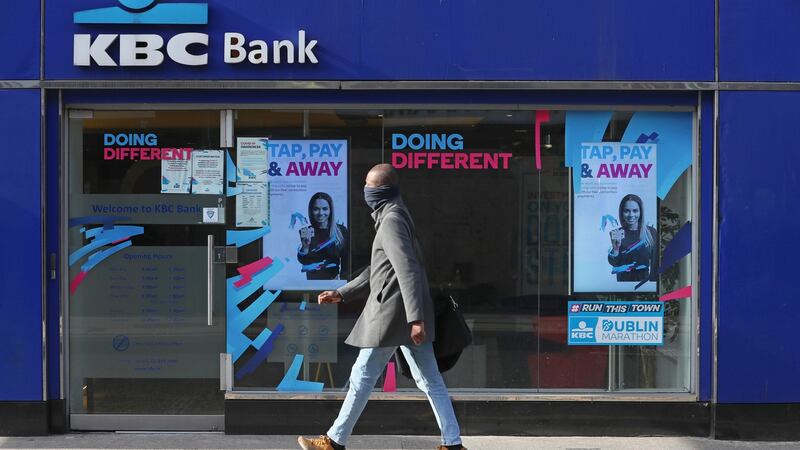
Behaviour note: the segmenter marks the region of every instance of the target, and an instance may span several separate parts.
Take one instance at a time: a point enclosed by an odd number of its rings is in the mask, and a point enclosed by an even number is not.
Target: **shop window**
[[[690,392],[696,328],[692,295],[692,224],[695,201],[693,172],[695,120],[692,111],[462,109],[247,109],[234,111],[233,141],[225,151],[224,189],[215,196],[157,192],[166,166],[164,161],[103,159],[105,135],[156,133],[160,146],[219,150],[220,111],[98,111],[91,120],[73,121],[70,136],[70,218],[89,217],[92,205],[192,200],[225,213],[225,224],[203,225],[201,216],[136,215],[119,223],[145,226],[145,232],[132,238],[132,245],[180,253],[185,266],[204,271],[206,234],[236,249],[237,263],[221,265],[217,299],[225,299],[225,311],[218,311],[228,331],[197,328],[231,355],[233,387],[238,390],[344,390],[358,350],[344,343],[364,303],[316,306],[317,293],[342,285],[368,263],[375,228],[362,194],[365,174],[375,163],[392,163],[400,173],[402,195],[415,221],[433,294],[455,297],[473,331],[474,342],[445,376],[451,390],[482,390],[606,392],[612,391]],[[86,386],[98,392],[113,388],[114,380],[79,375],[81,362],[73,357],[73,396]],[[84,338],[81,317],[91,314],[88,301],[72,301],[72,345]],[[70,252],[90,243],[78,227],[70,230]],[[73,300],[97,294],[103,289],[87,281]],[[414,383],[397,374],[398,389],[412,388]],[[258,285],[242,290],[250,273]],[[73,413],[87,410],[72,404]],[[158,313],[169,319],[169,308]],[[71,277],[80,275],[76,264]]]
[[[451,389],[481,389],[615,391],[629,389],[678,392],[690,391],[693,306],[685,288],[691,285],[691,242],[693,120],[691,112],[584,111],[456,110],[388,110],[380,111],[348,110],[309,110],[304,127],[305,139],[343,139],[348,140],[350,253],[353,271],[367,264],[374,226],[360,193],[368,169],[379,162],[392,163],[400,172],[403,197],[416,222],[433,293],[456,297],[473,329],[475,340],[445,377]],[[658,320],[658,345],[580,345],[567,339],[575,328],[567,308],[570,301],[657,304],[665,315]],[[308,379],[325,382],[325,389],[343,389],[357,350],[342,343],[360,312],[361,304],[340,305],[337,313],[337,344],[326,347],[330,354],[304,366]],[[610,233],[628,232],[627,248],[637,226],[624,223],[634,213],[623,213],[622,196],[635,193],[641,203],[638,213],[651,238],[637,257],[652,256],[627,270],[625,258],[608,259],[614,247]],[[577,190],[584,169],[580,146],[605,143],[607,164],[598,180],[603,187]],[[236,387],[272,388],[280,382],[289,361],[268,362],[262,372],[243,379]],[[665,250],[677,235],[690,246],[677,260],[664,261]],[[317,291],[282,292],[279,302],[313,301]],[[575,247],[589,238],[599,253]],[[536,124],[538,120],[540,169],[536,167]],[[398,388],[413,388],[413,382],[398,376]],[[282,136],[268,129],[250,129],[257,135]],[[254,323],[253,336],[270,320],[265,317]],[[637,144],[637,155],[632,156],[630,146]],[[665,253],[674,260],[675,247]],[[269,112],[249,111],[255,116]]]
[[[364,304],[363,300],[339,305],[316,305],[316,297],[321,290],[341,285],[369,264],[370,248],[374,227],[362,194],[366,170],[381,162],[382,134],[382,111],[334,110],[295,111],[299,120],[294,127],[281,127],[276,119],[292,112],[237,110],[236,139],[266,138],[274,150],[282,175],[271,177],[270,192],[279,196],[277,184],[284,183],[289,189],[278,202],[294,202],[291,212],[272,204],[270,214],[271,228],[277,228],[259,242],[243,247],[244,262],[266,256],[278,256],[285,264],[275,287],[282,289],[272,304],[253,320],[243,334],[254,340],[266,328],[280,331],[268,356],[251,371],[247,365],[259,352],[251,345],[233,364],[236,388],[262,390],[280,386],[298,355],[302,356],[299,379],[317,384],[310,387],[340,390],[345,387],[358,350],[344,343]],[[316,234],[331,235],[328,228],[317,226],[314,205],[319,202],[326,208],[327,221],[338,229],[347,246],[340,250],[320,251],[327,257],[312,260],[314,246],[322,241],[311,237],[310,248],[303,250],[301,234],[313,228]],[[330,270],[314,270],[314,264],[338,265]],[[320,156],[323,146],[331,144],[329,156]],[[311,145],[318,145],[317,158],[309,154]],[[237,308],[246,309],[251,303],[246,301]],[[323,169],[320,162],[332,163]],[[285,161],[296,163],[291,169]]]

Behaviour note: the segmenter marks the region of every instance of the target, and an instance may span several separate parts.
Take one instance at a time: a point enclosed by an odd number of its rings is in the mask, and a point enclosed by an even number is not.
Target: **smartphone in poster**
[[[348,176],[347,170],[348,142],[344,140],[264,140],[263,144],[267,150],[269,190],[269,222],[271,230],[263,239],[264,255],[281,261],[284,266],[264,287],[268,289],[293,290],[314,290],[335,289],[345,284],[349,275]]]
[[[267,183],[268,161],[267,150],[263,144],[264,138],[237,138],[237,182],[252,183]]]
[[[261,227],[269,225],[268,218],[269,199],[268,196],[268,187],[266,183],[250,183],[246,184],[241,184],[242,192],[236,195],[236,227]]]
[[[580,191],[574,192],[574,238],[573,242],[574,292],[655,292],[657,288],[659,251],[657,221],[657,187],[656,178],[657,144],[651,143],[588,142],[581,144],[581,164],[579,168],[581,177]]]
[[[191,157],[192,165],[192,194],[207,194],[222,195],[224,184],[224,150],[194,150]]]

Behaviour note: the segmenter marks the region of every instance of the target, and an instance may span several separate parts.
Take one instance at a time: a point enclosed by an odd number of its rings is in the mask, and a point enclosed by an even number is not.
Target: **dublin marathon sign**
[[[81,33],[73,35],[73,65],[88,67],[94,65],[103,67],[126,66],[160,66],[167,57],[177,64],[189,66],[208,66],[209,59],[208,48],[211,37],[205,32],[185,32],[166,37],[159,34],[138,33],[134,34],[101,33],[97,34]],[[208,4],[201,3],[160,2],[156,0],[118,0],[121,5],[80,11],[73,13],[73,23],[84,25],[206,25],[208,21]],[[305,30],[299,29],[294,39],[276,39],[269,42],[258,39],[248,41],[243,34],[236,32],[225,32],[222,38],[224,43],[222,59],[227,64],[247,63],[252,64],[318,64],[318,59],[314,51],[318,41],[308,38]]]

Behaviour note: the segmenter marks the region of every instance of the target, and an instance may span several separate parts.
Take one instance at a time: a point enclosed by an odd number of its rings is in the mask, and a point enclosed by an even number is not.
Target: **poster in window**
[[[263,140],[262,144],[267,148],[269,192],[269,218],[270,232],[263,237],[263,255],[281,263],[281,268],[265,285],[265,289],[296,290],[314,290],[335,289],[345,284],[349,275],[348,175],[348,142],[344,140]]]
[[[267,152],[265,146],[260,138],[237,138],[237,183],[267,183],[268,161]]]
[[[161,193],[180,194],[189,194],[191,183],[191,158],[161,159]]]
[[[580,166],[574,169],[580,171],[581,182],[574,194],[574,237],[573,244],[574,266],[574,292],[655,292],[657,288],[658,270],[657,191],[656,175],[657,143],[582,142]]]
[[[205,194],[222,195],[224,183],[223,181],[224,171],[224,151],[220,150],[196,150],[192,152],[191,160],[192,162],[192,194]]]
[[[236,227],[262,227],[268,225],[268,211],[269,207],[268,186],[266,183],[248,183],[242,185],[242,191],[236,195]]]

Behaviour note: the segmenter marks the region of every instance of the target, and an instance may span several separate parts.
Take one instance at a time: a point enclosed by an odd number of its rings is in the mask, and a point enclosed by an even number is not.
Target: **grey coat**
[[[352,331],[345,342],[350,345],[362,348],[414,345],[410,337],[410,322],[424,320],[426,342],[435,340],[434,309],[424,265],[414,233],[414,226],[409,213],[401,199],[397,198],[388,202],[371,214],[375,222],[376,235],[372,245],[370,266],[354,279],[338,290],[345,302],[369,292],[368,300]]]

